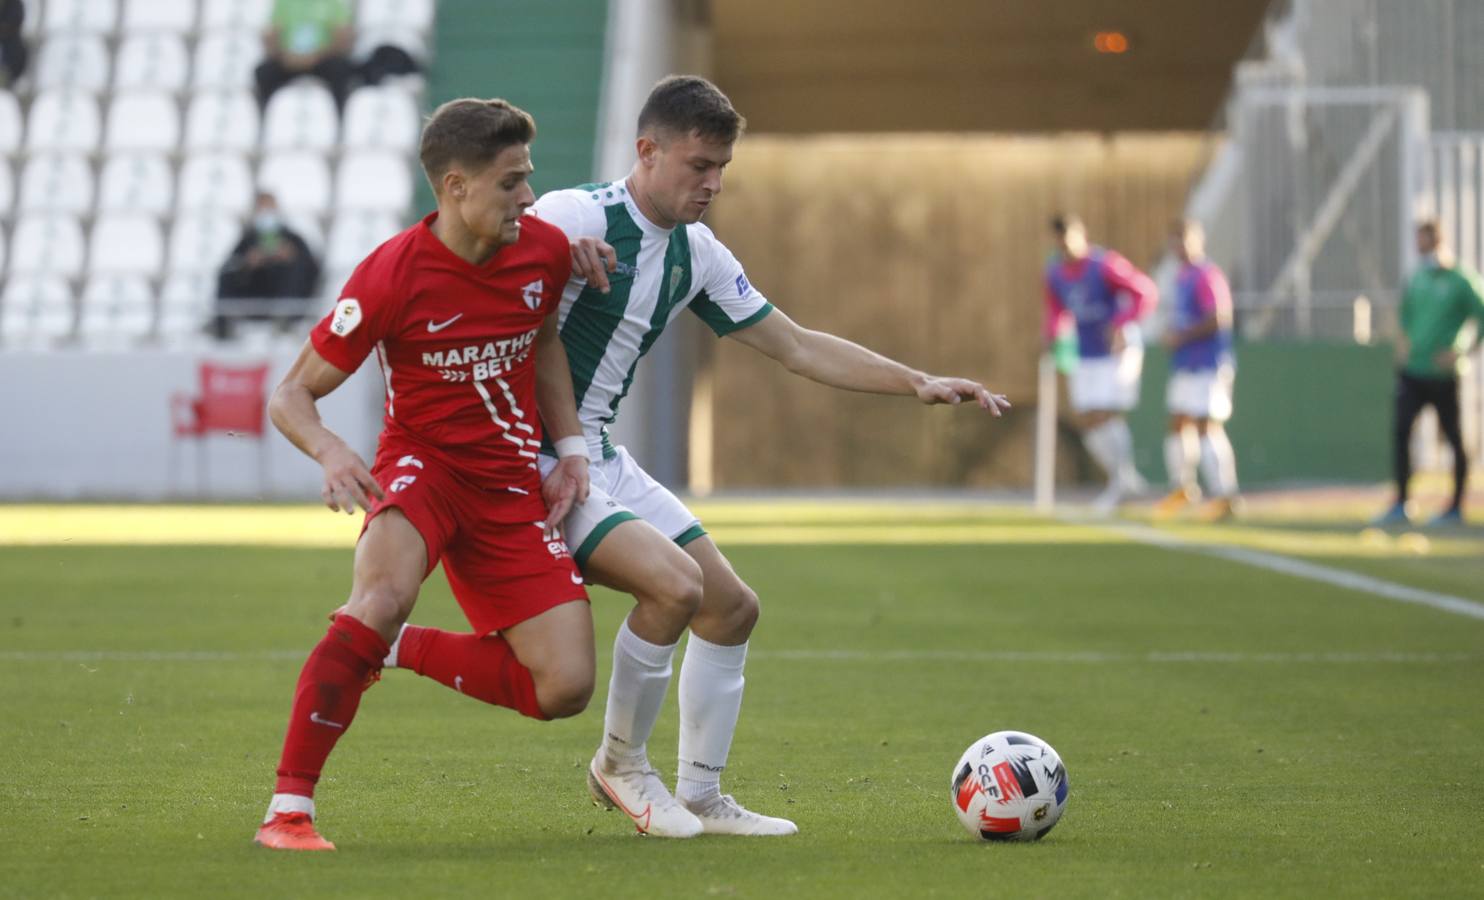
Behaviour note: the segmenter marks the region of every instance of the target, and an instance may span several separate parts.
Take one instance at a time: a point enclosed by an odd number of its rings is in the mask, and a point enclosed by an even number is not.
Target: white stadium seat
[[[236,217],[246,214],[253,205],[254,186],[251,173],[245,158],[233,153],[208,153],[188,158],[180,171],[177,196],[177,209],[182,212],[211,211],[226,213]]]
[[[161,291],[159,329],[162,335],[177,336],[200,331],[210,317],[216,296],[217,276],[215,271],[198,272],[176,272],[166,277]]]
[[[45,0],[43,31],[49,34],[64,33],[108,33],[113,31],[118,17],[118,8],[116,0]]]
[[[356,16],[356,26],[358,30],[385,29],[410,31],[426,35],[433,27],[435,10],[433,0],[359,0]]]
[[[167,214],[171,208],[174,195],[174,172],[165,157],[157,154],[128,154],[110,157],[104,167],[100,179],[98,207],[100,212],[137,212],[160,216]]]
[[[0,300],[0,332],[7,344],[35,338],[59,337],[71,333],[74,317],[71,292],[65,280],[59,276],[13,277],[6,282],[3,296]]]
[[[189,57],[183,40],[179,35],[164,33],[130,35],[121,45],[116,60],[113,88],[123,90],[156,89],[178,92],[186,87],[189,73]]]
[[[101,134],[101,122],[96,101],[91,94],[77,89],[65,89],[39,93],[30,108],[27,132],[27,149],[33,152],[41,150],[71,150],[90,153],[97,148]]]
[[[254,96],[246,91],[201,93],[194,97],[187,112],[184,149],[188,151],[205,150],[235,150],[247,152],[256,150],[259,131],[259,108]]]
[[[252,88],[254,84],[254,69],[262,61],[264,48],[261,36],[253,32],[235,31],[210,32],[202,38],[196,48],[193,73],[193,86],[195,90]]]
[[[417,147],[420,135],[420,119],[417,103],[410,92],[393,86],[365,87],[354,92],[347,102],[342,143],[348,148],[385,148],[409,153]]]
[[[283,210],[319,215],[325,214],[330,207],[331,181],[328,167],[323,157],[316,153],[304,151],[290,151],[266,157],[259,171],[258,184],[261,189],[273,194]]]
[[[341,160],[337,171],[336,202],[337,209],[365,209],[401,213],[410,206],[413,193],[413,182],[407,157],[403,154],[381,151],[370,151],[347,156]]]
[[[15,95],[8,91],[0,91],[0,154],[9,155],[18,150],[21,144],[22,132],[22,118],[20,105]]]
[[[258,32],[267,27],[274,0],[205,0],[200,26],[204,30],[227,29],[237,29]]]
[[[312,149],[329,150],[337,145],[339,118],[332,94],[323,84],[316,80],[298,79],[274,93],[268,102],[264,117],[262,134],[264,150]]]
[[[82,292],[79,334],[94,341],[101,339],[131,339],[144,336],[152,329],[154,316],[154,297],[148,281],[140,275],[93,276]]]
[[[375,248],[402,230],[401,219],[390,213],[376,213],[354,212],[338,214],[331,227],[324,262],[326,269],[340,271],[354,268]]]
[[[109,86],[110,57],[102,37],[96,34],[57,34],[43,42],[37,55],[35,73],[35,84],[38,90],[65,88],[81,88],[95,93],[100,92]]]
[[[194,28],[197,12],[197,0],[126,0],[122,25],[125,32],[166,31],[182,34],[190,32]]]
[[[9,270],[12,276],[18,274],[54,275],[64,277],[75,277],[82,272],[85,250],[82,228],[74,217],[52,214],[22,215],[17,224],[11,244]]]
[[[168,94],[156,92],[137,92],[116,95],[109,109],[105,143],[110,151],[153,150],[168,152],[176,148],[180,139],[179,111],[175,100]]]
[[[325,247],[325,234],[317,216],[309,215],[299,211],[285,210],[282,214],[284,225],[304,239],[313,254],[317,258],[323,258]]]
[[[5,258],[8,251],[8,243],[4,229],[0,227],[0,275],[3,275],[5,271]]]
[[[121,213],[101,215],[92,228],[88,266],[90,273],[112,275],[133,274],[149,277],[161,270],[165,261],[165,248],[159,225],[154,217],[142,214]]]
[[[178,216],[175,220],[170,237],[169,268],[172,273],[216,273],[242,235],[242,226],[239,218],[223,213],[198,213]]]
[[[94,187],[92,170],[85,157],[77,154],[45,154],[31,157],[22,172],[20,188],[20,208],[23,212],[38,213],[59,213],[84,215],[91,211],[94,199]]]

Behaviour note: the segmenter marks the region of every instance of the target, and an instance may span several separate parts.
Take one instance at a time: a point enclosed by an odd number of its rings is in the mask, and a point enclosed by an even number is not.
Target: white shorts
[[[564,537],[579,568],[584,567],[588,558],[608,532],[624,521],[643,519],[681,547],[706,533],[698,519],[675,495],[645,472],[623,447],[618,447],[613,458],[590,463],[590,490],[588,499],[571,510],[563,524]],[[556,464],[556,459],[543,454],[538,461],[543,479]]]
[[[1069,378],[1069,396],[1072,409],[1078,413],[1093,411],[1127,411],[1137,407],[1144,350],[1140,347],[1128,347],[1119,353],[1105,357],[1081,358]]]
[[[1228,366],[1214,369],[1188,371],[1176,370],[1171,373],[1167,389],[1167,407],[1171,413],[1193,418],[1224,422],[1231,417],[1233,406],[1234,371]]]

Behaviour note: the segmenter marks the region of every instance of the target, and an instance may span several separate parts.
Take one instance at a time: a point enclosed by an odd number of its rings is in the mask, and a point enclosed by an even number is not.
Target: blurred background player
[[[1234,454],[1223,424],[1231,417],[1235,362],[1233,353],[1232,304],[1228,283],[1219,267],[1205,256],[1203,227],[1197,220],[1185,219],[1175,222],[1169,244],[1181,263],[1175,282],[1175,293],[1164,340],[1172,355],[1166,402],[1171,416],[1163,450],[1173,492],[1156,506],[1157,515],[1173,515],[1200,497],[1196,474],[1198,464],[1211,500],[1202,517],[1219,519],[1231,516],[1237,488]]]
[[[320,266],[306,241],[283,221],[275,196],[267,191],[256,194],[254,209],[237,244],[224,264],[218,276],[218,302],[212,330],[218,338],[230,338],[235,323],[244,319],[269,320],[295,320],[305,313],[319,277]],[[284,302],[298,299],[301,303]]]
[[[357,545],[350,597],[306,662],[299,677],[272,800],[254,842],[277,850],[333,850],[314,828],[314,791],[327,757],[351,725],[363,693],[390,660],[467,694],[541,720],[574,715],[585,708],[594,686],[593,627],[582,580],[565,545],[545,526],[586,494],[588,461],[555,314],[571,266],[567,241],[556,228],[522,214],[533,200],[529,146],[536,129],[530,116],[502,100],[463,99],[441,105],[424,128],[420,155],[439,210],[378,247],[353,273],[333,311],[320,322],[269,403],[274,423],[291,442],[324,467],[323,501],[333,510],[368,513]],[[316,402],[344,383],[374,349],[386,380],[385,418],[373,469],[321,420]],[[426,577],[440,564],[473,632],[457,635],[402,628]],[[544,422],[561,458],[543,482],[535,462]]]
[[[1460,423],[1458,375],[1461,361],[1484,334],[1484,284],[1477,273],[1455,261],[1436,219],[1421,219],[1416,229],[1416,248],[1421,260],[1405,286],[1399,312],[1402,332],[1397,348],[1399,366],[1394,397],[1393,465],[1396,492],[1394,504],[1374,522],[1380,525],[1407,525],[1410,521],[1407,505],[1412,466],[1410,442],[1413,424],[1425,405],[1434,407],[1439,427],[1449,444],[1453,459],[1453,491],[1450,506],[1428,524],[1438,526],[1463,524],[1463,500],[1467,485],[1468,463]],[[1464,326],[1472,319],[1475,324],[1473,340],[1466,339]]]
[[[1153,281],[1117,252],[1089,244],[1084,223],[1076,215],[1060,215],[1050,223],[1059,248],[1045,275],[1045,340],[1048,348],[1069,322],[1075,329],[1078,348],[1077,368],[1070,374],[1069,397],[1087,451],[1107,473],[1108,485],[1094,502],[1095,511],[1109,514],[1125,496],[1142,492],[1147,486],[1135,467],[1133,440],[1125,416],[1137,405],[1143,357],[1142,339],[1138,323],[1154,309],[1158,294]]]
[[[343,113],[355,68],[350,58],[354,40],[350,6],[347,0],[275,0],[269,27],[264,35],[265,57],[255,71],[259,103],[265,108],[272,93],[300,75],[311,75],[323,80],[332,93],[338,109]]]

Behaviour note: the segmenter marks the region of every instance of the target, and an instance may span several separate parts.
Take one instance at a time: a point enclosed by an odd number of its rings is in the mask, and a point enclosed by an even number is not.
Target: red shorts
[[[452,592],[476,634],[484,635],[516,625],[561,604],[587,598],[582,578],[564,540],[545,541],[541,522],[497,522],[490,511],[516,500],[514,496],[473,486],[436,461],[416,454],[382,453],[372,472],[386,496],[368,512],[362,532],[375,516],[389,508],[398,508],[421,535],[427,550],[427,577],[441,560]]]

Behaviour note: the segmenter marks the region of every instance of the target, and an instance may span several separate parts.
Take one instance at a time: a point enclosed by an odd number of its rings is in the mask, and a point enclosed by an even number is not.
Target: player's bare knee
[[[345,612],[373,629],[383,633],[395,633],[410,615],[418,593],[415,587],[400,586],[388,581],[373,581],[369,584],[355,586]]]
[[[743,637],[750,635],[758,620],[760,613],[760,603],[757,593],[744,583],[738,582],[729,593],[729,623],[731,631]]]
[[[543,713],[550,719],[566,718],[578,715],[588,707],[594,690],[594,679],[590,670],[585,678],[579,673],[565,672],[553,674],[537,684],[538,701]]]
[[[683,557],[654,576],[647,595],[648,600],[662,609],[669,616],[689,621],[700,608],[703,600],[703,579],[700,566],[688,557]]]

